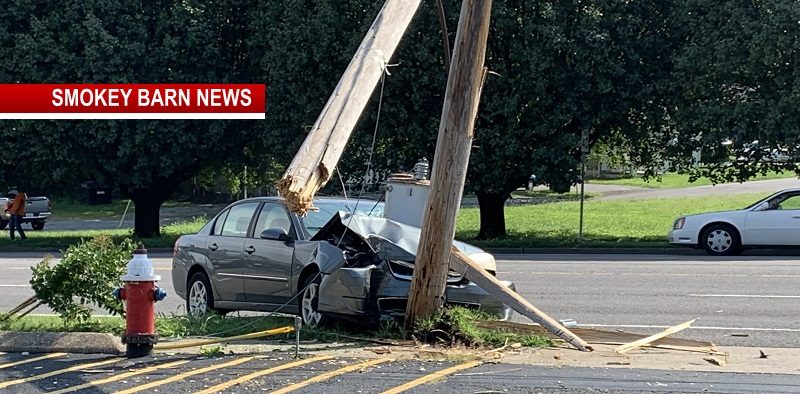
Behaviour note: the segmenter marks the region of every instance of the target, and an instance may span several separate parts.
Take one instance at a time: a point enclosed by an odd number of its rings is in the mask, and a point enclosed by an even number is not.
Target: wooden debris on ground
[[[654,341],[668,336],[683,330],[687,328],[696,321],[694,319],[689,321],[666,329],[656,334],[619,346],[615,351],[621,355],[630,351],[649,344]]]
[[[727,362],[724,360],[720,359],[716,357],[707,357],[703,359],[712,364],[719,366],[723,366],[727,365]]]
[[[601,330],[588,328],[570,328],[572,332],[590,344],[601,345],[621,345],[646,338],[646,335],[616,331]],[[717,351],[713,343],[687,339],[666,337],[651,342],[643,347],[721,355],[725,354]],[[536,334],[556,339],[559,338],[540,325],[498,321],[478,321],[474,323],[478,328],[491,329],[523,335]]]
[[[19,305],[0,317],[0,321],[6,320],[12,317],[26,308],[30,307],[28,310],[20,314],[17,318],[23,317],[30,313],[37,308],[43,304],[40,302],[36,303],[37,299],[36,296],[33,296],[23,302]]]

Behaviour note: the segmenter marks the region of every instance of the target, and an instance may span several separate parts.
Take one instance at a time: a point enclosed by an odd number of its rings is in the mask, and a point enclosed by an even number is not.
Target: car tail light
[[[676,220],[673,226],[673,229],[682,229],[685,223],[685,217],[681,217]]]

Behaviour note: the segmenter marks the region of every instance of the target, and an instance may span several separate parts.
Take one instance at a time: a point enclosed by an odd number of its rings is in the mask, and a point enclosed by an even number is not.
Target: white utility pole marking
[[[738,298],[800,298],[800,295],[750,295],[728,294],[689,294],[689,296],[694,297],[717,297]]]
[[[800,332],[800,329],[786,328],[763,328],[741,327],[730,327],[696,326],[692,326],[686,330],[718,330],[741,331],[758,331],[781,332]],[[577,327],[595,327],[618,328],[653,328],[662,329],[672,327],[667,325],[622,325],[600,324],[578,324]]]

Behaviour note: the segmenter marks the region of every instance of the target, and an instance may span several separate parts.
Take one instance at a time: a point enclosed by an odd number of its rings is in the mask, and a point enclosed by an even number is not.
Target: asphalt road
[[[800,375],[716,373],[615,368],[552,367],[509,364],[486,364],[476,365],[471,362],[429,362],[416,360],[358,359],[340,357],[330,354],[307,355],[300,362],[285,355],[204,357],[165,354],[134,360],[122,360],[100,355],[64,355],[26,363],[38,355],[7,354],[0,357],[0,390],[17,393],[66,392],[95,393],[99,392],[146,393],[236,392],[368,393],[399,392],[404,388],[410,393],[577,393],[601,392],[610,393],[672,393],[705,392],[748,393],[760,392],[785,393],[800,393]]]
[[[721,345],[774,347],[800,347],[800,288],[796,285],[800,279],[800,257],[749,256],[717,258],[701,256],[638,255],[537,255],[533,256],[498,256],[499,278],[515,281],[518,292],[535,305],[556,319],[574,319],[579,325],[641,333],[649,333],[696,318],[694,327],[675,336],[708,341]],[[7,311],[34,294],[28,285],[30,269],[41,258],[32,254],[0,254],[0,266],[7,273],[0,278],[0,310]],[[157,304],[157,310],[166,314],[184,314],[183,301],[176,296],[171,286],[171,259],[167,257],[154,257],[156,272],[164,278],[159,284],[169,293],[167,299]],[[44,306],[34,313],[50,313]],[[519,315],[514,320],[525,321]]]

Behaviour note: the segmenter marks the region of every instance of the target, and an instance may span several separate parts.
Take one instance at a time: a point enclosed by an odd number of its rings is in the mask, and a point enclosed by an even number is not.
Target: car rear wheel
[[[45,223],[44,221],[32,221],[34,222],[31,222],[32,229],[38,231],[43,230]]]
[[[8,220],[4,220],[0,219],[0,230],[5,230],[9,222]]]
[[[299,306],[299,314],[301,317],[304,325],[312,328],[321,326],[327,323],[327,317],[318,311],[319,292],[321,280],[319,274],[317,274],[307,278],[301,288],[302,293],[301,294]]]
[[[712,255],[722,256],[733,255],[738,253],[741,247],[741,242],[738,233],[731,226],[722,224],[716,224],[709,227],[703,234],[701,239],[702,245],[707,252]]]
[[[187,286],[186,308],[188,316],[197,317],[212,313],[223,315],[229,312],[228,310],[216,309],[214,306],[213,291],[209,280],[206,274],[202,272],[198,272],[191,276]]]

